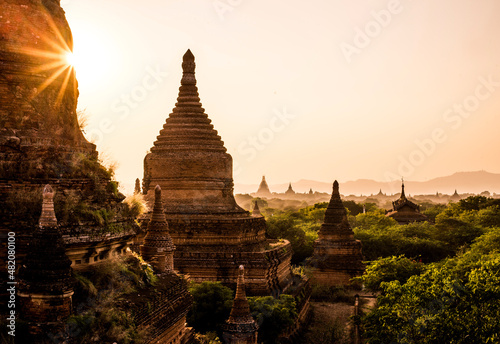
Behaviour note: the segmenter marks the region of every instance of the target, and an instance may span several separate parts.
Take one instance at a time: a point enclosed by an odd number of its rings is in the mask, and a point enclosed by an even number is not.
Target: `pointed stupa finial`
[[[54,192],[51,186],[48,183],[44,188],[43,192],[43,196],[42,211],[39,221],[39,226],[42,228],[57,227],[57,220],[54,209],[54,201],[53,203]]]
[[[401,198],[406,198],[404,188],[404,180],[402,176],[402,187]]]
[[[254,206],[252,213],[253,216],[260,216],[261,214],[258,204],[258,201],[255,201]]]
[[[333,195],[340,195],[339,190],[339,184],[337,180],[335,180],[333,184]]]
[[[136,178],[135,183],[134,190],[134,194],[139,194],[141,193],[141,189],[140,180],[139,178]]]
[[[194,74],[195,70],[195,58],[191,51],[191,50],[188,49],[186,53],[183,56],[183,64],[182,62],[183,73],[187,73]]]
[[[345,208],[342,203],[341,196],[339,190],[339,184],[336,179],[333,184],[333,190],[327,210],[325,212],[325,218],[324,223],[329,224],[341,224],[344,226],[349,226],[347,218],[347,213]]]
[[[155,188],[155,199],[153,213],[147,227],[147,232],[144,239],[144,243],[141,247],[141,254],[146,261],[152,265],[155,270],[160,273],[167,271],[171,271],[174,269],[173,260],[173,254],[175,247],[169,233],[169,229],[163,209],[161,194],[161,188],[158,184]]]
[[[249,306],[248,301],[246,297],[245,284],[245,280],[244,276],[245,270],[243,265],[240,265],[238,271],[237,287],[236,290],[235,297],[228,322],[229,323],[241,324],[250,323],[255,323],[251,315]]]
[[[158,184],[155,188],[155,198],[152,217],[151,218],[151,222],[165,222],[166,224],[166,220],[165,215],[163,211],[163,206],[161,196],[161,192],[162,192],[161,188]]]
[[[246,299],[245,283],[244,274],[245,270],[244,269],[244,265],[240,265],[238,271],[237,288],[235,296],[235,300],[238,299],[242,300],[243,299],[247,300]],[[240,316],[243,314],[239,314]]]
[[[223,338],[225,343],[240,343],[257,344],[257,337],[258,325],[252,317],[248,301],[246,297],[244,273],[244,265],[239,265],[236,293],[229,318],[224,326]]]

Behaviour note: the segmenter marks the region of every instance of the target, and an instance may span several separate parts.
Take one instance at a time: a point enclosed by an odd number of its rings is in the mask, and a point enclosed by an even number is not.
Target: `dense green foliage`
[[[298,264],[308,257],[312,255],[313,251],[313,243],[318,237],[317,233],[323,221],[325,210],[328,204],[326,203],[319,203],[315,205],[303,208],[298,211],[294,211],[278,212],[267,218],[267,233],[270,238],[283,238],[290,241],[293,251],[292,264]]]
[[[228,319],[231,309],[234,297],[233,291],[229,288],[224,286],[219,282],[203,282],[199,284],[192,283],[188,288],[193,297],[193,305],[188,315],[187,319],[188,325],[193,327],[197,332],[204,333],[216,331],[221,337],[221,325]]]
[[[424,222],[405,225],[399,225],[393,220],[376,211],[360,214],[350,219],[355,235],[363,244],[363,254],[367,260],[373,260],[394,255],[402,255],[428,262],[436,262],[448,257],[453,257],[458,253],[467,249],[474,240],[482,235],[487,228],[500,224],[500,200],[488,199],[482,196],[473,196],[445,207],[441,206],[430,207],[426,210],[435,218],[435,223]]]
[[[367,267],[364,275],[356,279],[361,280],[366,289],[373,291],[380,291],[381,284],[384,282],[397,281],[404,284],[412,276],[421,274],[424,270],[424,264],[404,257],[405,256],[390,256],[392,257],[381,258],[370,263]]]
[[[157,279],[150,266],[138,256],[133,255],[128,257],[101,263],[99,267],[79,274],[75,273],[76,284],[73,302],[77,311],[68,319],[66,331],[70,338],[76,342],[129,343],[142,343],[147,337],[147,333],[138,331],[135,325],[132,314],[128,308],[120,305],[121,298],[127,294],[142,288],[153,286]]]
[[[467,255],[447,259],[442,262],[429,264],[421,274],[412,276],[404,284],[397,280],[381,283],[382,294],[378,299],[378,307],[363,319],[365,336],[370,343],[499,343],[500,336],[500,254],[496,252],[478,257]]]
[[[190,285],[189,289],[193,297],[193,306],[188,315],[188,325],[193,326],[196,331],[204,335],[197,336],[201,342],[206,342],[213,343],[217,342],[217,338],[222,338],[222,326],[229,317],[233,301],[234,295],[232,290],[224,286],[219,282],[204,282],[199,284],[194,283]],[[295,299],[291,295],[282,294],[278,299],[271,296],[261,297],[249,297],[248,299],[252,315],[259,326],[259,341],[266,343],[275,343],[279,335],[288,327],[293,324],[297,316]]]
[[[436,226],[430,226],[427,233],[421,234],[440,241],[450,250],[450,257],[424,265],[403,257],[391,257],[379,259],[371,263],[362,279],[366,286],[373,290],[380,290],[381,294],[378,298],[378,307],[363,318],[364,336],[369,343],[500,343],[500,224],[498,200],[488,199],[481,196],[475,196],[450,205],[436,216]]]
[[[270,344],[277,343],[279,335],[290,326],[293,325],[297,315],[295,299],[289,295],[283,294],[278,298],[274,298],[270,296],[262,297],[249,297],[248,299],[253,317],[259,326],[258,337],[259,343]]]

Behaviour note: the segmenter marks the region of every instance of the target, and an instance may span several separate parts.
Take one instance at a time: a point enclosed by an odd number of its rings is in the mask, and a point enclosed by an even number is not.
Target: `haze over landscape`
[[[260,0],[157,1],[0,0],[0,228],[1,246],[0,336],[3,343],[158,343],[209,344],[434,343],[479,344],[500,342],[500,162],[499,109],[500,5],[497,1],[443,0],[438,2],[397,0],[268,3]]]
[[[74,56],[80,93],[79,109],[84,110],[88,119],[85,134],[109,160],[118,162],[117,178],[129,192],[136,177],[142,178],[143,159],[174,105],[181,73],[178,67],[184,52],[190,47],[196,57],[198,84],[203,105],[233,158],[235,184],[257,185],[264,173],[271,185],[304,179],[331,183],[335,178],[342,182],[366,178],[378,181],[398,180],[423,181],[463,171],[500,172],[500,136],[496,135],[500,124],[499,70],[500,52],[499,20],[500,2],[492,0],[477,3],[469,1],[333,1],[272,3],[261,1],[150,1],[143,3],[128,0],[84,1],[61,1],[74,35]]]

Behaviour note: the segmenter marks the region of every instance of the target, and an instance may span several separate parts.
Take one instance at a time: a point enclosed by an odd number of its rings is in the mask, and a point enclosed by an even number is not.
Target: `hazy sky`
[[[175,104],[180,83],[182,55],[189,47],[196,57],[198,86],[202,103],[235,163],[235,183],[259,183],[263,173],[271,184],[304,179],[345,181],[366,178],[383,181],[403,177],[409,180],[424,180],[461,171],[485,170],[500,173],[500,0],[338,1],[190,0],[61,0],[74,35],[77,78],[80,85],[79,110],[85,109],[88,116],[87,136],[96,142],[99,151],[118,163],[117,178],[122,184],[132,184],[136,177],[142,177],[143,159]]]

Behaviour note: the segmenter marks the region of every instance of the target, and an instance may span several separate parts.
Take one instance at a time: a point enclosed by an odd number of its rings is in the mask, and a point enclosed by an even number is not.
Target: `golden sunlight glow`
[[[62,99],[64,95],[73,71],[73,67],[68,58],[71,54],[71,50],[58,28],[49,15],[47,16],[49,24],[55,34],[55,38],[42,35],[39,37],[51,48],[42,50],[28,47],[19,49],[18,53],[19,53],[43,59],[41,60],[45,61],[32,70],[33,73],[49,72],[50,74],[41,85],[37,87],[38,93],[43,92],[47,87],[53,83],[63,74],[62,84],[61,82],[56,101],[58,104]]]
[[[64,57],[66,62],[68,66],[75,67],[76,60],[74,54],[71,52],[67,52]]]

